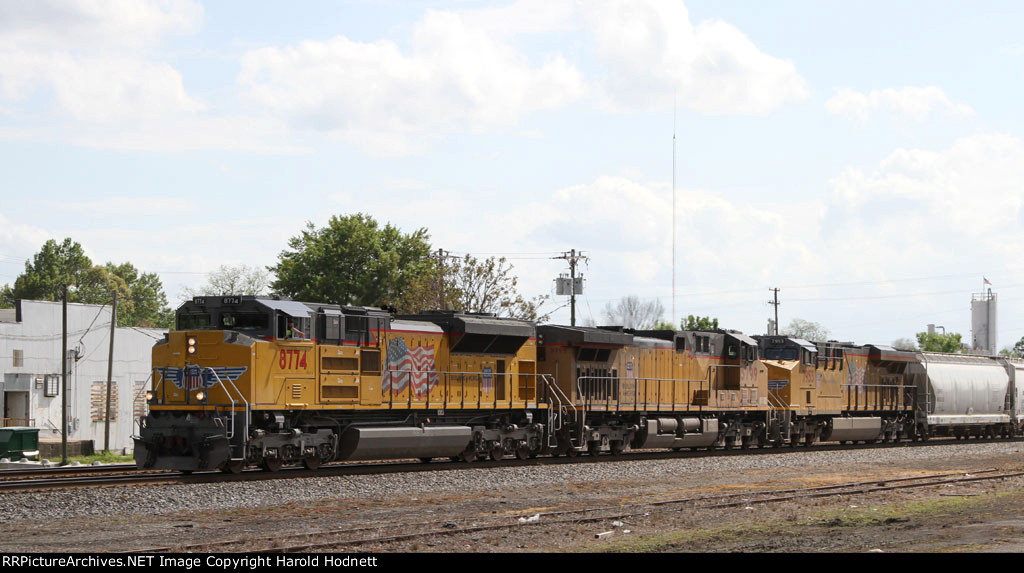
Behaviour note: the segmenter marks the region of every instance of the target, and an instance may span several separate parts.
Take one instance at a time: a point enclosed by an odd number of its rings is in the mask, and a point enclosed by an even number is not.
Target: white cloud
[[[407,50],[387,39],[363,43],[343,36],[284,47],[267,47],[245,53],[238,79],[250,102],[287,120],[301,130],[325,132],[380,155],[403,155],[417,152],[450,132],[477,132],[512,127],[526,114],[561,108],[590,98],[590,104],[626,112],[668,107],[676,93],[679,105],[708,113],[764,115],[787,103],[806,99],[809,90],[792,62],[765,54],[743,33],[725,22],[711,21],[692,26],[684,4],[680,0],[613,1],[574,3],[525,0],[499,8],[468,11],[430,11],[413,27]],[[533,55],[522,36],[563,33],[593,36],[592,44],[574,39],[558,51]],[[574,60],[592,45],[598,69],[588,78]]]
[[[1024,145],[1016,136],[989,134],[962,138],[947,149],[936,151],[898,149],[884,160],[871,172],[851,168],[832,181],[835,206],[847,209],[844,214],[847,220],[872,222],[889,221],[896,225],[918,220],[926,233],[902,233],[894,242],[899,245],[928,243],[939,230],[951,240],[973,245],[988,252],[1001,251],[1009,244],[1024,245],[1024,232],[1021,227],[1021,209],[1024,204]],[[900,201],[904,209],[898,211],[878,208],[881,203]]]
[[[294,125],[310,130],[339,133],[351,142],[367,145],[379,153],[409,152],[433,137],[432,133],[454,129],[477,131],[490,127],[514,125],[523,114],[558,107],[581,97],[584,89],[581,73],[560,55],[548,55],[539,63],[531,62],[506,39],[472,23],[482,16],[430,10],[414,29],[408,54],[391,41],[359,42],[340,35],[324,42],[310,41],[289,48],[266,48],[249,52],[243,58],[239,80],[248,90],[248,97],[266,109],[289,118]]]
[[[622,109],[663,109],[670,105],[674,94],[679,105],[707,113],[757,115],[768,114],[786,103],[802,101],[810,95],[806,83],[791,61],[777,58],[760,51],[748,37],[735,27],[723,21],[712,20],[693,25],[684,4],[677,0],[649,0],[640,2],[625,0],[608,0],[598,3],[588,3],[587,20],[595,35],[597,54],[606,71],[600,82],[603,95],[612,107]]]
[[[975,116],[974,110],[968,105],[953,102],[942,89],[934,86],[920,87],[908,86],[900,89],[889,88],[882,90],[873,90],[866,94],[847,88],[837,88],[833,97],[826,102],[826,110],[833,115],[843,115],[858,123],[865,123],[881,111],[887,113],[898,119],[919,123],[927,121],[936,115],[952,118],[966,118]]]
[[[151,46],[166,34],[195,32],[203,17],[202,7],[192,0],[106,0],[98,2],[93,0],[35,0],[28,2],[17,0],[0,0],[0,42],[17,44],[24,49],[35,51],[58,51],[139,48]]]
[[[19,1],[0,0],[0,111],[8,121],[0,129],[0,139],[55,142],[123,150],[242,149],[246,151],[296,153],[306,150],[283,139],[284,126],[270,118],[241,117],[211,111],[211,106],[188,92],[182,72],[159,57],[164,43],[173,35],[196,33],[202,22],[203,8],[193,0]]]
[[[83,0],[19,2],[15,0],[0,1],[0,98],[16,101],[39,95],[52,95],[57,114],[84,121],[108,121],[113,118],[127,119],[201,110],[204,105],[185,93],[181,73],[167,64],[149,59],[147,54],[168,34],[195,31],[202,18],[202,7],[189,0],[129,2],[125,1],[96,2]]]

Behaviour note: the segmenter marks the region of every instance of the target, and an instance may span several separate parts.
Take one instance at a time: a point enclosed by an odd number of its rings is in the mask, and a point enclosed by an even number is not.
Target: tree
[[[819,324],[814,322],[803,320],[796,317],[781,334],[788,336],[814,342],[828,340],[830,332]]]
[[[389,224],[381,228],[371,216],[360,213],[345,217],[332,216],[326,228],[318,229],[310,222],[300,235],[289,239],[289,250],[280,253],[278,265],[267,268],[278,276],[271,286],[279,293],[304,301],[336,304],[373,306],[400,301],[415,280],[423,275],[430,268],[428,234],[423,228],[406,235]]]
[[[113,291],[118,293],[118,326],[168,327],[173,322],[173,313],[168,307],[159,278],[153,273],[141,274],[129,263],[94,266],[79,243],[66,238],[61,244],[49,239],[31,261],[26,261],[25,271],[17,278],[13,287],[5,286],[0,294],[0,306],[11,307],[17,299],[57,301],[63,299],[65,286],[75,287],[68,292],[68,301],[89,304],[111,304]]]
[[[13,307],[15,299],[45,300],[62,300],[65,286],[74,286],[76,290],[80,287],[85,275],[93,266],[80,244],[66,237],[60,244],[51,239],[46,242],[32,260],[25,263],[25,271],[16,278],[13,288],[4,288],[2,305],[6,308]],[[69,300],[74,296],[77,302],[77,295],[70,295]]]
[[[1012,352],[1014,357],[1019,358],[1024,357],[1024,336],[1013,346]]]
[[[141,273],[129,262],[118,265],[108,262],[104,268],[112,275],[122,279],[128,290],[127,296],[119,295],[118,326],[132,326],[170,328],[174,322],[174,312],[169,306],[159,277],[154,273]]]
[[[960,353],[962,350],[961,334],[956,333],[943,334],[935,333],[920,332],[916,335],[919,347],[923,351],[933,352]]]
[[[681,321],[681,330],[698,331],[711,331],[718,330],[719,326],[717,318],[703,317],[692,315],[688,315],[685,321]]]
[[[183,298],[188,299],[196,296],[209,295],[217,296],[226,295],[261,295],[266,293],[271,283],[271,278],[267,271],[258,267],[249,267],[243,264],[238,266],[221,265],[218,269],[208,274],[206,284],[196,289],[187,288],[183,289]]]
[[[917,347],[916,343],[912,340],[908,338],[901,338],[892,342],[892,347],[898,350],[905,351],[916,351]]]
[[[430,260],[428,270],[414,280],[407,291],[396,303],[397,310],[402,313],[418,313],[425,310],[448,309],[492,313],[498,316],[541,322],[548,319],[549,315],[539,315],[539,307],[549,298],[546,294],[528,300],[516,291],[518,279],[512,274],[513,266],[504,258],[491,257],[482,261],[468,254],[461,258],[446,258],[442,256]]]
[[[624,296],[614,307],[610,301],[604,309],[604,313],[610,324],[641,330],[649,330],[659,323],[665,310],[660,300],[654,299],[645,302],[635,295]]]

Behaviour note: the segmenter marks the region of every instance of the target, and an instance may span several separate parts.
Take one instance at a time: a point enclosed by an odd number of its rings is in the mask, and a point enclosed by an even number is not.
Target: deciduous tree
[[[504,257],[479,260],[468,254],[461,258],[439,256],[431,260],[427,271],[415,279],[406,294],[397,300],[396,307],[400,313],[417,313],[426,310],[443,309],[493,313],[497,316],[542,322],[548,319],[548,315],[541,315],[539,309],[548,298],[547,294],[528,299],[524,298],[517,290],[518,278],[512,273],[513,267]]]
[[[264,269],[257,267],[250,267],[244,264],[239,266],[222,265],[216,270],[208,274],[207,283],[197,289],[187,288],[183,289],[183,298],[188,299],[196,296],[209,295],[259,295],[266,294],[272,282],[269,273]]]
[[[920,332],[916,335],[919,347],[923,351],[935,352],[958,353],[962,352],[962,336],[958,333],[949,333],[947,334]]]
[[[173,313],[168,307],[161,282],[155,273],[140,273],[131,263],[96,265],[86,256],[81,245],[66,237],[61,244],[49,239],[31,261],[26,261],[25,271],[16,279],[13,288],[6,285],[0,293],[0,306],[11,307],[17,299],[57,301],[63,299],[65,286],[74,287],[68,294],[68,301],[90,304],[111,304],[115,290],[118,294],[118,326],[168,327],[172,323]]]
[[[326,227],[318,229],[311,222],[299,235],[289,239],[289,249],[280,253],[278,264],[269,268],[277,277],[272,286],[275,291],[298,300],[313,302],[374,306],[401,300],[413,282],[429,269],[429,234],[422,228],[408,235],[389,224],[382,227],[371,216],[360,213],[348,216],[332,216]]]
[[[688,315],[686,319],[680,322],[682,330],[712,331],[719,329],[718,318],[704,317],[692,315]]]
[[[622,297],[614,307],[610,301],[603,311],[609,324],[642,330],[652,329],[659,323],[664,313],[664,308],[660,300],[656,299],[645,301],[635,294]]]
[[[797,318],[794,318],[782,333],[784,335],[802,339],[814,342],[827,341],[830,334],[829,330],[818,323]]]

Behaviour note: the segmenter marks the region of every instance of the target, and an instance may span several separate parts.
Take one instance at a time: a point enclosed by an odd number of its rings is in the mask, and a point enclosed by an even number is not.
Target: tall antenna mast
[[[671,323],[674,325],[677,319],[676,310],[676,270],[675,266],[676,262],[676,96],[674,92],[673,107],[673,125],[672,148],[672,208],[671,221],[672,231],[671,235],[672,239],[672,314]]]

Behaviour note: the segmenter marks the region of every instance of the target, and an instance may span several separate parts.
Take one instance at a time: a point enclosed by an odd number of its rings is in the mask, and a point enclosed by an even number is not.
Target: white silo
[[[992,292],[991,283],[984,278],[983,292],[979,294],[973,294],[971,303],[972,317],[972,339],[971,348],[974,353],[989,355],[997,355],[997,349],[996,331],[997,325],[997,295]]]

